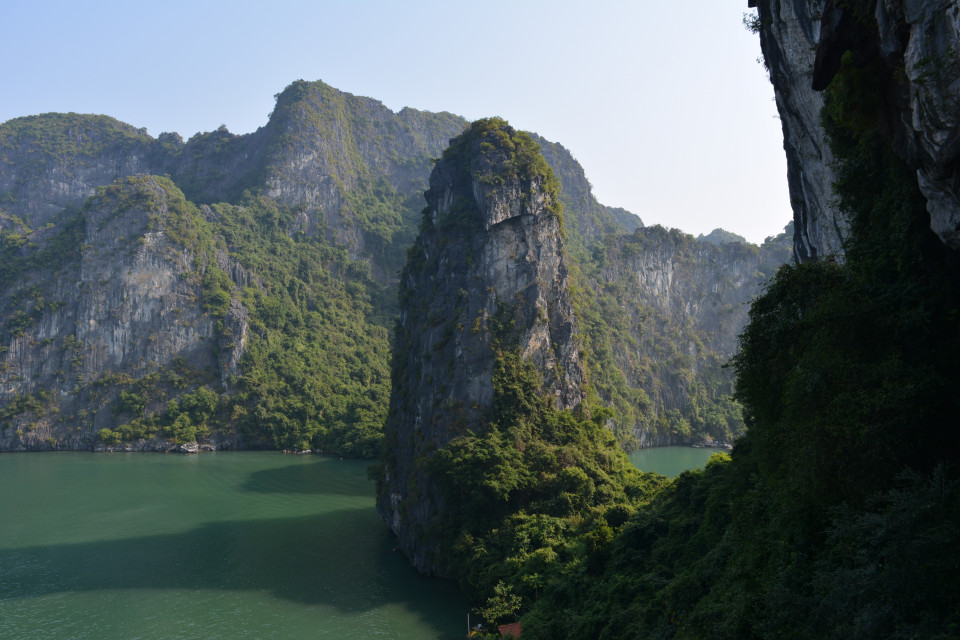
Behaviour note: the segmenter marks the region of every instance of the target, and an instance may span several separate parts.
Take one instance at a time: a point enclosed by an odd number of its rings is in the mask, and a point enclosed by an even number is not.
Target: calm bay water
[[[50,453],[0,455],[0,639],[232,639],[255,638],[419,639],[462,638],[469,603],[451,583],[419,576],[393,548],[388,532],[374,509],[373,485],[366,477],[367,462],[250,452],[194,455]]]
[[[0,639],[181,639],[310,638],[418,640],[462,638],[469,603],[451,583],[419,576],[397,552],[374,507],[373,485],[366,477],[367,462],[252,452],[193,455],[50,453],[0,455]],[[665,446],[636,452],[629,456],[637,467],[671,476],[704,464],[715,450]]]
[[[679,476],[683,471],[699,467],[704,467],[711,456],[721,450],[709,448],[698,448],[678,446],[668,446],[643,449],[630,453],[629,458],[636,467],[644,471],[653,471],[671,477]]]

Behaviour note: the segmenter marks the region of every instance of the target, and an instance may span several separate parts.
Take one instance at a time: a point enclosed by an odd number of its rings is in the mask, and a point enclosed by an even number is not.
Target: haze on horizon
[[[154,134],[173,130],[185,137],[223,125],[235,133],[250,133],[266,123],[276,95],[296,79],[321,80],[342,91],[374,98],[396,111],[404,107],[455,113],[471,120],[495,114],[568,148],[583,166],[599,201],[637,213],[646,224],[659,224],[697,235],[722,227],[757,243],[780,232],[791,217],[781,130],[756,37],[741,25],[747,0],[701,1],[678,7],[621,0],[594,3],[589,10],[571,0],[490,1],[482,6],[447,2],[331,2],[279,1],[269,11],[251,1],[141,3],[99,2],[96,6],[42,0],[0,5],[0,50],[5,88],[0,121],[52,111],[106,114]]]

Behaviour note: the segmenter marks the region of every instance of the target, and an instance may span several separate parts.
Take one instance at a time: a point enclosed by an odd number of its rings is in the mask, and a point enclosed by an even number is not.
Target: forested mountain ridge
[[[377,101],[342,93],[324,84],[298,81],[280,93],[269,122],[254,133],[236,136],[224,128],[183,139],[174,132],[153,136],[106,116],[47,114],[16,119],[0,125],[0,226],[3,275],[0,300],[0,448],[177,448],[194,436],[211,445],[325,449],[352,455],[376,455],[389,392],[389,343],[396,306],[397,274],[418,228],[429,171],[449,140],[468,125],[458,116],[404,109],[394,114]],[[636,215],[598,204],[580,165],[563,146],[533,137],[558,176],[574,272],[584,304],[626,273],[604,254],[619,255],[617,236],[643,227]],[[728,435],[665,416],[689,415],[699,391],[676,393],[665,403],[654,390],[649,403],[638,390],[680,361],[654,353],[643,357],[644,375],[637,374],[637,362],[588,357],[594,392],[617,407],[618,417],[610,423],[626,446],[658,442],[689,442]],[[80,285],[131,300],[185,299],[142,310],[175,311],[196,328],[171,353],[158,354],[174,324],[162,322],[143,334],[130,329],[128,316],[101,306],[102,318],[85,311],[115,355],[101,359],[91,333],[81,326],[76,289]],[[609,353],[612,336],[666,345],[674,318],[647,324],[625,319],[631,314],[652,317],[636,300],[631,307],[608,307],[587,326],[587,350]],[[733,353],[691,353],[683,377],[712,396],[728,397],[729,377],[701,376],[699,360],[719,362]],[[217,396],[216,410],[192,414],[190,428],[171,428],[182,412],[170,402],[201,392]],[[162,224],[169,201],[193,231],[187,241]],[[94,258],[117,267],[91,283],[84,269]],[[141,265],[132,256],[158,239],[166,248]],[[127,220],[114,238],[97,229],[101,217]],[[768,269],[759,268],[750,286],[758,285]],[[109,192],[122,204],[115,207],[102,195]],[[195,355],[177,360],[172,354],[184,351]],[[134,292],[135,283],[154,291]]]
[[[395,115],[376,101],[344,94],[321,83],[296,82],[280,95],[269,123],[253,134],[237,137],[224,128],[183,141],[177,134],[162,134],[157,138],[105,116],[54,114],[21,118],[0,125],[0,177],[4,270],[0,332],[3,337],[0,400],[0,445],[3,449],[121,447],[168,449],[207,436],[213,446],[315,447],[371,457],[378,449],[389,386],[389,328],[395,308],[395,273],[414,229],[431,161],[466,124],[458,117],[406,109]],[[170,232],[157,222],[168,198],[176,201],[204,238],[203,251],[179,244],[155,257],[137,283],[148,290],[130,295],[161,298],[179,295],[160,274],[171,270],[196,284],[185,301],[141,309],[140,315],[194,309],[198,317],[184,320],[207,328],[162,357],[137,358],[167,341],[168,325],[141,335],[129,329],[129,318],[106,309],[95,320],[101,333],[120,345],[117,357],[105,362],[95,358],[96,346],[82,340],[72,296],[62,294],[84,283],[84,261],[97,254],[103,263],[125,264],[126,253]],[[190,417],[200,431],[171,429],[181,411],[170,403],[199,392],[217,397],[216,410]],[[128,235],[108,239],[91,226],[99,215],[126,217]],[[125,295],[116,278],[130,276],[129,269],[86,284],[110,297]],[[120,195],[121,206],[103,213],[100,195],[84,203],[100,187]],[[206,360],[174,358],[181,349],[193,352],[215,351]],[[215,365],[225,347],[236,361],[230,371]],[[139,193],[144,183],[160,185],[160,197],[151,198]],[[88,362],[85,377],[72,363]]]

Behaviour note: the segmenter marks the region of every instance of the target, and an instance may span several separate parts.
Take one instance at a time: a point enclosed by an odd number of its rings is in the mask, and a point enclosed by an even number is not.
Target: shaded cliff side
[[[733,366],[748,428],[727,462],[716,460],[704,470],[686,473],[607,537],[609,544],[585,547],[582,571],[553,574],[523,620],[524,638],[871,638],[953,638],[960,626],[957,596],[960,591],[960,434],[955,426],[960,407],[960,332],[960,273],[950,225],[960,211],[952,197],[951,144],[958,110],[954,71],[958,51],[949,39],[960,24],[957,2],[859,0],[760,2],[759,23],[783,115],[792,181],[824,174],[824,154],[796,154],[789,137],[822,125],[819,139],[829,145],[832,179],[807,183],[817,194],[795,190],[800,261],[781,269],[754,303]],[[841,259],[811,259],[828,253],[817,237],[840,242],[830,222],[832,215],[845,226]],[[791,105],[802,111],[803,92],[821,91],[822,110],[789,122]],[[928,53],[926,78],[912,61],[918,51]],[[812,209],[826,193],[832,194],[833,212]],[[780,54],[808,63],[793,70],[777,62]],[[794,28],[804,37],[792,40],[784,31]],[[519,580],[499,589],[522,589]]]
[[[449,561],[437,530],[444,523],[444,500],[427,467],[432,454],[458,436],[487,431],[492,417],[495,367],[506,353],[515,353],[543,376],[543,392],[553,398],[557,409],[573,409],[583,401],[584,372],[563,247],[558,185],[534,141],[497,118],[475,122],[466,133],[454,140],[433,169],[420,234],[409,252],[400,287],[401,310],[397,324],[390,413],[386,424],[384,473],[378,495],[378,509],[398,538],[399,546],[421,572],[446,575]]]
[[[884,130],[889,131],[898,153],[916,173],[917,184],[926,199],[931,228],[945,245],[960,249],[960,138],[957,115],[960,104],[960,8],[955,0],[828,2],[788,2],[784,0],[750,0],[749,5],[759,10],[754,25],[759,31],[764,60],[769,69],[784,130],[784,146],[787,153],[789,183],[796,224],[796,254],[799,261],[841,252],[849,233],[849,223],[837,207],[832,185],[836,177],[833,158],[821,120],[822,92],[840,70],[844,58],[861,69],[873,65],[872,75],[885,85],[881,99],[873,106]]]

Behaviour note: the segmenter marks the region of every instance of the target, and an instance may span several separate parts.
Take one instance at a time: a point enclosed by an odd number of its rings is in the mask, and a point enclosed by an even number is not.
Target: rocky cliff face
[[[267,446],[332,448],[332,438],[354,454],[370,455],[385,413],[389,359],[386,326],[396,313],[397,274],[415,237],[432,161],[467,124],[457,116],[405,109],[394,114],[377,101],[340,92],[322,83],[295,82],[279,95],[269,123],[251,135],[235,135],[223,128],[184,139],[172,132],[152,138],[146,132],[101,115],[53,114],[16,119],[0,125],[0,259],[5,393],[0,400],[0,424],[8,425],[6,445],[90,447],[92,432],[144,420],[114,439],[135,438],[178,417],[161,404],[185,389],[154,388],[142,363],[189,368],[192,386],[213,388],[236,406],[220,422]],[[586,273],[605,250],[605,239],[643,226],[634,214],[597,203],[581,166],[563,146],[532,136],[561,186],[549,202],[563,202],[567,248]],[[524,283],[550,280],[529,265],[551,270],[547,249],[530,250],[520,236],[509,236],[489,245],[508,248],[490,259],[490,277],[500,283],[476,300],[476,283],[451,274],[474,315],[465,322],[469,333],[487,331],[493,302],[516,305],[515,294],[546,295]],[[189,208],[206,244],[201,258],[194,241],[164,246],[151,226],[166,215],[141,206],[142,220],[126,204],[109,214],[101,196],[82,209],[98,188],[140,173],[170,175],[174,183],[154,181],[161,189],[200,204],[199,210],[176,195],[174,211]],[[485,235],[522,227],[529,186],[505,183],[490,159],[487,167],[475,166],[489,180],[477,182],[477,201],[487,201]],[[523,353],[548,375],[571,356],[544,347],[564,342],[560,326],[535,325],[524,339],[531,346]],[[457,202],[436,207],[440,227],[458,229]],[[80,425],[80,432],[28,430],[21,427],[56,423],[61,417]],[[674,407],[637,387],[629,406]],[[617,274],[585,281],[584,286],[607,287],[628,277],[625,265]],[[491,390],[471,387],[465,407],[481,401]],[[623,358],[602,364],[614,376],[626,371]],[[493,248],[472,247],[463,259],[477,261]],[[198,316],[175,301],[200,299]],[[143,403],[117,403],[122,392],[137,394]],[[209,345],[212,360],[200,362],[199,355],[202,343]],[[71,396],[62,406],[47,400],[64,392]],[[200,277],[200,293],[180,289]],[[347,435],[355,424],[364,424],[363,436]],[[440,184],[430,193],[460,193]],[[560,406],[577,404],[561,391]],[[687,323],[685,316],[675,315],[662,321]],[[618,317],[625,313],[619,306],[603,312]],[[651,429],[630,421],[638,435]],[[171,323],[170,313],[180,314],[185,323]],[[139,255],[137,268],[125,261]],[[341,434],[318,440],[318,433]],[[521,263],[516,255],[537,257]]]
[[[368,196],[374,192],[388,190],[396,193],[400,204],[413,195],[417,201],[425,186],[432,159],[438,157],[451,138],[463,131],[466,121],[449,113],[435,114],[407,108],[395,114],[378,101],[343,93],[323,84],[298,81],[279,96],[269,127],[273,143],[267,148],[265,176],[266,194],[282,203],[304,207],[303,227],[310,230],[323,230],[333,242],[350,248],[356,256],[368,253],[367,245],[372,241],[389,243],[404,224],[417,216],[418,208],[387,212],[371,205]]]
[[[8,279],[0,291],[0,302],[5,311],[0,320],[4,348],[0,354],[0,406],[6,407],[5,423],[0,425],[0,450],[91,447],[99,429],[115,427],[124,416],[111,407],[118,394],[117,382],[136,380],[173,369],[193,373],[195,380],[185,380],[164,399],[172,399],[202,380],[225,379],[236,372],[237,353],[225,348],[220,359],[220,336],[213,316],[204,308],[201,281],[209,265],[190,240],[199,222],[180,193],[168,180],[140,175],[99,190],[81,212],[59,228],[36,234],[16,252],[5,252]],[[233,348],[241,350],[246,327],[244,311],[236,304],[228,310],[223,320],[238,336]]]
[[[960,140],[957,118],[960,95],[960,7],[955,0],[919,0],[911,2],[888,0],[843,3],[824,1],[751,0],[750,5],[758,7],[758,25],[764,58],[769,69],[783,125],[790,187],[796,222],[796,255],[800,261],[841,251],[848,225],[831,205],[832,160],[821,124],[822,91],[830,84],[847,53],[852,63],[861,66],[880,60],[886,68],[884,96],[887,102],[878,106],[880,119],[893,138],[898,152],[917,173],[918,184],[927,201],[931,228],[945,245],[960,249]]]
[[[401,309],[397,326],[390,414],[386,426],[385,476],[378,497],[378,509],[398,538],[400,546],[421,572],[444,575],[446,568],[435,541],[428,533],[443,505],[425,467],[432,452],[467,431],[482,432],[492,410],[494,364],[504,351],[516,351],[543,375],[545,392],[554,397],[557,408],[576,408],[583,399],[584,372],[564,253],[556,182],[534,142],[499,119],[479,121],[453,142],[433,170],[420,234],[411,250],[401,283]]]
[[[120,177],[147,172],[156,161],[154,140],[142,131],[106,116],[53,113],[11,120],[0,126],[0,209],[23,220],[33,228],[40,228],[50,222],[69,205],[79,207],[94,191],[95,187],[108,184]]]
[[[607,238],[587,281],[595,296],[586,313],[593,321],[588,323],[591,380],[601,397],[618,410],[617,435],[628,446],[657,446],[711,441],[731,442],[743,427],[737,408],[729,400],[733,390],[732,375],[722,367],[737,350],[739,334],[746,323],[750,300],[759,294],[765,281],[790,257],[790,241],[786,232],[759,247],[741,242],[715,243],[697,240],[681,232],[654,226]]]

